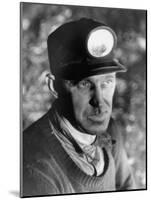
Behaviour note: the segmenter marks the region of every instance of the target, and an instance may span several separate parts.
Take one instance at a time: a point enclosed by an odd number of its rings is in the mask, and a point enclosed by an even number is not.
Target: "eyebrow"
[[[72,84],[76,85],[77,84],[81,81],[86,80],[84,81],[88,81],[92,83],[93,83],[93,79],[90,78],[90,77],[86,77],[80,80],[71,80]],[[107,78],[115,78],[116,77],[115,73],[111,74],[106,74],[105,78],[104,76],[105,80]]]
[[[116,76],[114,75],[106,75],[105,79],[106,78],[114,78]]]
[[[109,78],[115,78],[116,77],[115,74],[106,74],[108,75],[104,76],[104,79]],[[87,77],[84,79],[82,80],[92,81],[93,83],[93,79],[89,78],[91,77]]]

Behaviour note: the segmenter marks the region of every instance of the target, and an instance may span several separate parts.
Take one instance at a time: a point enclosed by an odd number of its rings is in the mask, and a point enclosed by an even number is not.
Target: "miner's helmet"
[[[58,28],[52,33],[48,37],[47,43],[48,45],[48,55],[50,64],[50,68],[52,73],[56,78],[60,78],[72,80],[77,79],[82,79],[82,78],[94,75],[109,73],[116,72],[125,72],[126,68],[115,59],[113,53],[117,43],[117,38],[115,32],[108,26],[103,23],[86,18],[82,18],[82,19],[74,21],[69,22],[62,25]]]

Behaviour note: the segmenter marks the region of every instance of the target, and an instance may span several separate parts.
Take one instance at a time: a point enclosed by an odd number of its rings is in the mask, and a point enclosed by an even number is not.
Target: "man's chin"
[[[91,135],[95,135],[99,136],[104,133],[105,133],[107,129],[100,129],[98,130],[87,130],[87,133]]]
[[[109,124],[109,120],[107,117],[106,119],[100,120],[91,121],[89,120],[88,122],[88,120],[84,123],[79,123],[79,126],[76,126],[77,130],[78,130],[86,134],[95,135],[100,135],[104,133],[104,131],[105,133],[107,129]]]
[[[105,133],[108,127],[109,121],[107,121],[103,123],[94,123],[96,124],[86,126],[85,131],[87,133],[93,135],[100,135],[104,133],[104,131]]]
[[[106,132],[108,126],[102,126],[96,127],[90,126],[92,127],[88,127],[84,129],[84,132],[91,135],[100,135],[104,133],[105,132]]]

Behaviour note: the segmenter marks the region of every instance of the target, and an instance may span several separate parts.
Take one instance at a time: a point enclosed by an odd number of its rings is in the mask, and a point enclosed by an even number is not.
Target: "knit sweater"
[[[99,176],[90,176],[85,173],[77,166],[64,149],[59,141],[53,133],[53,124],[52,124],[50,112],[49,112],[23,132],[23,158],[22,179],[21,196],[35,196],[48,195],[59,194],[80,193],[84,193],[95,192],[121,190],[130,189],[134,189],[134,183],[132,175],[128,165],[127,158],[124,149],[122,148],[120,136],[117,130],[115,123],[110,123],[110,128],[109,132],[112,131],[112,138],[116,139],[116,145],[112,149],[108,147],[103,147],[105,162],[104,172]]]

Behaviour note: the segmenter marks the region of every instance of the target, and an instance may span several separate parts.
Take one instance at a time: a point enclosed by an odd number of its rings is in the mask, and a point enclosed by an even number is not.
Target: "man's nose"
[[[100,107],[104,104],[103,93],[101,88],[100,87],[95,89],[94,90],[92,96],[90,100],[90,104],[94,107]]]

